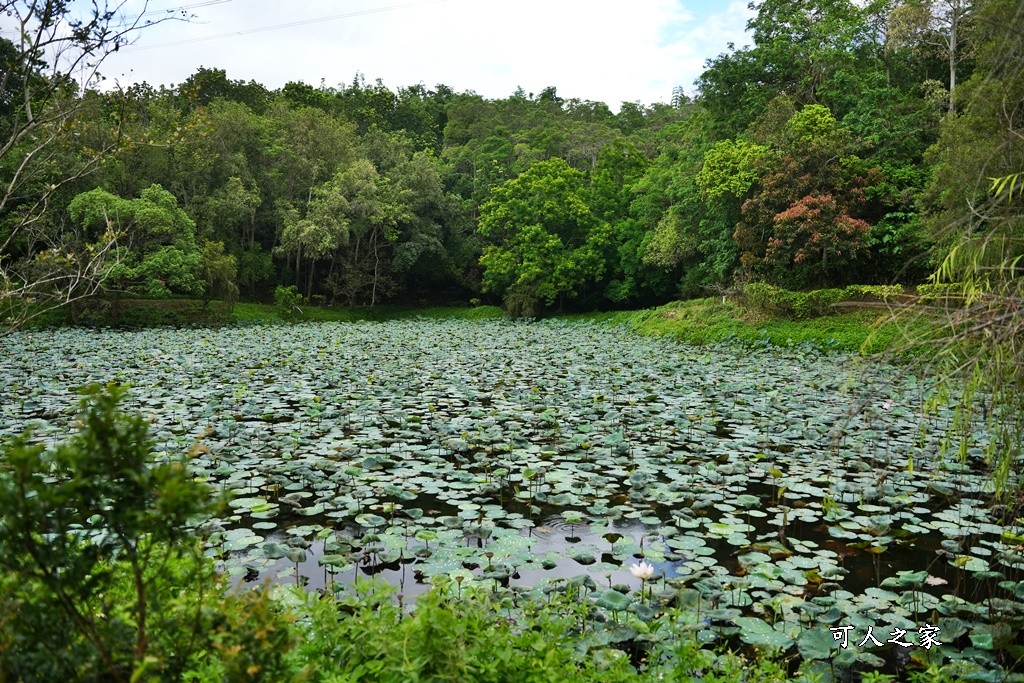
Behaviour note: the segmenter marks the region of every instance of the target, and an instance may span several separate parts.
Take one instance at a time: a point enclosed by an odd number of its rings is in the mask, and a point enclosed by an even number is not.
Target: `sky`
[[[134,44],[109,57],[101,69],[109,84],[125,85],[145,81],[153,85],[179,84],[200,67],[224,69],[231,80],[255,80],[273,90],[292,80],[333,87],[350,83],[358,72],[370,82],[380,79],[390,88],[422,83],[429,88],[441,82],[459,92],[471,90],[487,98],[506,98],[520,86],[529,94],[555,85],[559,96],[606,102],[615,111],[623,101],[651,104],[671,101],[673,87],[682,86],[690,95],[707,59],[726,51],[728,42],[740,46],[750,42],[743,29],[752,13],[743,0],[567,0],[149,0],[148,10],[153,17],[163,16],[162,10],[186,8],[190,21],[168,21],[142,30]],[[142,6],[142,0],[125,0],[129,14]]]

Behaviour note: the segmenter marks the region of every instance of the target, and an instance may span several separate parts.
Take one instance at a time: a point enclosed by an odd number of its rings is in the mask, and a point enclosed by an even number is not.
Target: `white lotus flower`
[[[645,562],[646,561],[642,561],[638,564],[634,564],[630,566],[630,572],[635,577],[645,581],[654,575],[655,569],[653,565]]]

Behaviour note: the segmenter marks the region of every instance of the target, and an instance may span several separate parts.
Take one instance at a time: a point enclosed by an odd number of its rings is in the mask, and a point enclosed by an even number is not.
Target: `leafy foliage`
[[[172,589],[178,582],[196,592],[210,577],[210,569],[197,552],[188,530],[193,518],[214,511],[207,488],[196,482],[180,462],[152,463],[148,420],[116,412],[125,390],[115,386],[104,389],[89,387],[82,402],[82,427],[77,434],[51,452],[31,442],[27,434],[4,446],[0,479],[0,565],[3,569],[9,618],[3,623],[3,668],[29,680],[51,680],[55,677],[90,671],[90,680],[128,680],[149,668],[179,670],[189,651],[175,651],[176,629],[189,630],[190,613],[200,609],[201,593],[178,597]]]
[[[734,235],[741,250],[741,261],[751,272],[764,275],[777,282],[798,286],[825,283],[840,278],[846,263],[854,259],[863,248],[871,225],[857,216],[868,208],[866,188],[879,173],[852,154],[852,140],[827,109],[819,105],[808,105],[788,118],[777,133],[768,133],[777,139],[778,153],[777,161],[766,163],[757,191],[743,204],[741,220]]]
[[[585,283],[600,276],[605,268],[604,249],[610,238],[608,225],[594,216],[585,200],[582,175],[559,158],[536,165],[516,178],[494,189],[490,200],[482,206],[478,232],[492,243],[483,250],[480,262],[485,268],[484,291],[495,291],[503,295],[508,309],[521,315],[533,315],[541,302],[551,305],[560,295],[575,296]]]
[[[111,288],[142,293],[155,297],[166,296],[173,292],[201,294],[207,284],[201,279],[202,256],[196,245],[194,234],[195,224],[179,206],[176,198],[157,184],[142,191],[138,199],[126,200],[99,188],[79,195],[67,206],[72,219],[86,230],[101,233],[112,229],[129,245],[116,250],[116,259],[110,267],[105,280]]]

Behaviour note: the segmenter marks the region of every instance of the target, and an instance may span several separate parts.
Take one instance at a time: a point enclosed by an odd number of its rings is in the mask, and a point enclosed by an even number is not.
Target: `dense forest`
[[[1019,106],[1022,84],[1005,66],[1023,58],[1005,47],[1015,35],[1018,4],[1011,0],[875,0],[863,6],[848,0],[764,1],[748,25],[753,45],[729,50],[708,61],[692,99],[677,88],[670,105],[622,103],[617,114],[606,103],[560,98],[556,87],[494,100],[440,85],[391,88],[358,75],[346,86],[291,82],[278,90],[234,79],[218,68],[202,68],[176,87],[136,85],[126,91],[80,90],[71,78],[55,79],[7,39],[0,42],[8,67],[4,73],[1,252],[7,289],[41,281],[59,284],[33,293],[73,299],[78,292],[269,299],[278,285],[292,285],[309,300],[355,306],[394,300],[412,304],[480,299],[526,315],[557,308],[623,308],[650,305],[749,280],[799,289],[850,284],[917,283],[933,272],[955,241],[948,229],[989,194],[991,180],[1024,168]],[[23,92],[34,93],[37,109],[59,112],[42,124],[23,103]],[[82,264],[83,253],[104,266]]]

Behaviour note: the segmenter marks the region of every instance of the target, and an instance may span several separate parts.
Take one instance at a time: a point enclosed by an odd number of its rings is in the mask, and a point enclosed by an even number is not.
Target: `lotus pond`
[[[706,644],[737,643],[802,655],[804,672],[830,680],[845,669],[953,661],[964,676],[1001,681],[1023,651],[1016,633],[1024,614],[1024,525],[992,504],[984,454],[991,438],[981,425],[957,425],[970,443],[954,455],[944,445],[953,413],[934,402],[928,382],[886,365],[808,348],[686,347],[603,324],[414,320],[201,330],[90,331],[68,329],[15,334],[5,339],[0,361],[0,437],[35,426],[39,437],[57,442],[70,432],[78,398],[72,388],[94,381],[131,384],[129,407],[151,417],[160,457],[187,454],[196,475],[231,496],[228,514],[203,525],[208,551],[240,583],[299,583],[328,592],[347,590],[358,578],[381,577],[409,597],[435,584],[454,593],[480,589],[524,601],[568,593],[592,606],[588,637],[595,646],[686,635]],[[924,649],[917,632],[924,626],[938,627],[938,645]],[[830,629],[851,625],[849,647],[842,649]],[[644,560],[655,574],[642,582],[629,569]],[[907,631],[910,648],[885,643],[897,629]],[[658,612],[674,609],[670,628],[654,627]],[[856,646],[870,626],[881,647]]]

